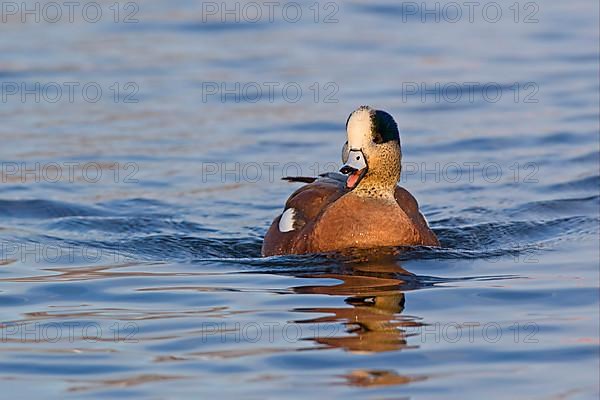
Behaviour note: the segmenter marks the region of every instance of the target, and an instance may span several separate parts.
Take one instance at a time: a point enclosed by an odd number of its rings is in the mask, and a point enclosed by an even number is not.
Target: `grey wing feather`
[[[339,183],[341,183],[345,185],[347,178],[347,176],[342,174],[338,172],[326,172],[328,173],[321,174],[318,176],[327,179],[331,179]]]
[[[322,180],[322,179],[335,181],[336,183],[340,183],[345,185],[347,177],[341,173],[335,172],[329,172],[318,175],[320,176],[317,177],[293,176],[282,177],[281,179],[290,182],[312,183],[318,180]]]

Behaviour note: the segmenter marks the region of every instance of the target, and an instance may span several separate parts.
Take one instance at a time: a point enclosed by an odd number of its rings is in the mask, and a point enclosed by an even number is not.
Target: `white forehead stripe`
[[[289,232],[294,230],[295,216],[295,210],[294,208],[290,208],[285,210],[281,216],[278,226],[280,232]]]
[[[366,140],[370,139],[371,131],[371,121],[370,110],[361,108],[353,113],[348,122],[347,131],[349,149],[359,149],[363,148],[363,144],[367,144]]]

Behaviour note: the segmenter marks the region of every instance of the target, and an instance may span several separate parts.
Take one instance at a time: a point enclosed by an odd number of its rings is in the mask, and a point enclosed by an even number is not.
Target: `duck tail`
[[[294,176],[285,176],[287,177],[283,177],[280,179],[290,182],[294,182],[311,183],[317,180],[317,178],[313,177],[308,177],[298,176],[292,177]]]

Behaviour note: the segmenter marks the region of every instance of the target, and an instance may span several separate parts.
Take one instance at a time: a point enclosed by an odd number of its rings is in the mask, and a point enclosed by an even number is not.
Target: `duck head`
[[[373,109],[367,106],[362,106],[349,115],[346,125],[347,139],[342,151],[342,160],[345,164],[339,171],[348,176],[346,186],[358,195],[370,197],[393,198],[396,185],[400,178],[401,168],[401,149],[399,133],[396,123],[391,115],[385,111]]]

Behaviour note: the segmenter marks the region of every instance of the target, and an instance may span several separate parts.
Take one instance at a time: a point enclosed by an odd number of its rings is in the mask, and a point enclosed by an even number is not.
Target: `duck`
[[[409,191],[398,185],[400,179],[402,155],[399,130],[395,120],[389,113],[366,106],[361,106],[350,114],[346,122],[346,133],[347,139],[342,148],[342,166],[340,171],[322,174],[317,177],[283,177],[285,181],[306,183],[288,198],[282,212],[273,221],[264,237],[261,252],[263,256],[341,252],[351,249],[373,249],[385,247],[412,246],[439,246],[440,242],[419,209],[418,203]]]

